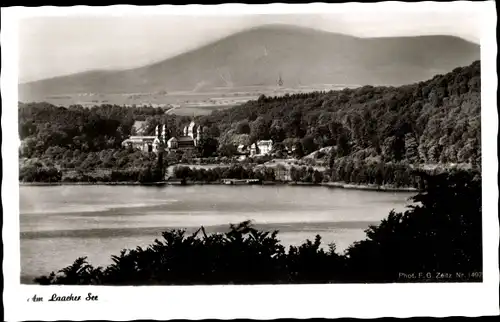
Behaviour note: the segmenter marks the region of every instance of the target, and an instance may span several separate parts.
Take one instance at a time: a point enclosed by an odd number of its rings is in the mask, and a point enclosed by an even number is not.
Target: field
[[[304,86],[295,88],[260,86],[232,87],[223,87],[202,91],[193,91],[153,93],[130,93],[106,94],[90,93],[68,94],[55,96],[39,97],[30,97],[22,98],[21,101],[26,102],[31,102],[44,101],[59,106],[81,105],[85,107],[90,107],[103,104],[111,104],[131,106],[150,105],[154,107],[171,107],[166,113],[180,115],[205,115],[210,113],[215,110],[227,109],[246,102],[250,100],[256,100],[260,95],[273,96],[281,96],[287,94],[301,93],[315,91],[338,90],[347,87],[357,87],[348,85],[320,84],[322,85]]]

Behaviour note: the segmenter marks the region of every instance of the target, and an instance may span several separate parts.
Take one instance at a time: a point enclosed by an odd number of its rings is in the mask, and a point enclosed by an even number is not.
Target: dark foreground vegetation
[[[249,222],[232,225],[227,233],[206,235],[203,227],[193,235],[188,235],[182,230],[165,231],[162,240],[156,240],[149,247],[123,250],[120,255],[112,257],[114,263],[106,267],[93,267],[83,258],[77,259],[74,264],[56,273],[34,279],[40,284],[150,285],[300,283],[433,282],[470,281],[482,282],[482,233],[481,178],[479,172],[467,171],[454,171],[433,176],[422,173],[416,174],[424,189],[412,199],[416,203],[403,213],[392,212],[377,226],[373,226],[366,230],[366,238],[351,245],[344,254],[337,253],[332,243],[327,250],[322,249],[320,236],[297,247],[290,247],[288,251],[280,244],[278,232],[265,232],[254,229]]]

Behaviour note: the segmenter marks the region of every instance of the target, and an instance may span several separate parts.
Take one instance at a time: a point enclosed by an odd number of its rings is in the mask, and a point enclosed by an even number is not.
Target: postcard
[[[81,320],[287,318],[470,316],[498,314],[498,199],[496,143],[497,135],[496,17],[493,2],[309,4],[146,6],[11,7],[2,9],[2,183],[5,301],[6,320]]]

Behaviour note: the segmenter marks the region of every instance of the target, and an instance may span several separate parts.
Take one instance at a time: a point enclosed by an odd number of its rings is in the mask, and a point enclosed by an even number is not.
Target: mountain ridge
[[[184,53],[140,67],[118,70],[93,70],[19,84],[20,97],[56,95],[75,93],[113,93],[150,92],[184,90],[199,90],[205,88],[243,86],[275,86],[279,74],[283,75],[286,86],[294,86],[323,83],[327,84],[340,83],[379,85],[399,85],[427,79],[433,75],[447,72],[457,66],[465,65],[479,58],[479,45],[455,36],[424,35],[418,36],[364,38],[298,26],[274,24],[255,27],[238,32]]]

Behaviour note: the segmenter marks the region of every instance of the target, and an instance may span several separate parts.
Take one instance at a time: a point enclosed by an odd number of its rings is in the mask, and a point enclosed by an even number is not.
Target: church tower
[[[283,80],[280,72],[279,76],[279,80],[278,78],[277,85],[280,87],[284,86],[283,85]]]
[[[166,142],[166,126],[165,124],[162,126],[161,141],[163,144]]]
[[[195,125],[194,121],[190,121],[192,122],[189,124],[188,132],[188,136],[192,138],[193,139],[195,138],[194,133],[195,135],[194,129]]]
[[[202,134],[201,127],[202,126],[198,126],[196,130],[196,134],[195,145],[198,146],[200,142]]]

